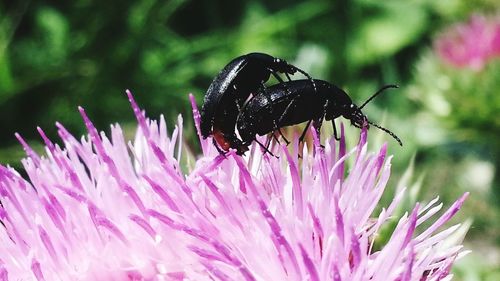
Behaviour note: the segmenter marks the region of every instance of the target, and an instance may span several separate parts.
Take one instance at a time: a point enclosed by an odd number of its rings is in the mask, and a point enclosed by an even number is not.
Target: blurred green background
[[[160,1],[145,0],[133,1],[0,1],[0,161],[20,169],[19,161],[24,154],[13,133],[18,131],[36,150],[43,150],[35,126],[40,126],[53,140],[57,139],[54,121],[59,121],[76,135],[84,134],[84,128],[76,107],[82,104],[98,128],[106,130],[113,121],[134,128],[133,115],[123,91],[130,88],[141,105],[152,118],[164,114],[172,123],[181,112],[190,130],[186,133],[192,148],[196,146],[187,94],[192,92],[200,103],[207,87],[221,68],[233,58],[252,51],[261,51],[283,58],[305,70],[314,77],[327,80],[347,90],[358,105],[384,84],[397,83],[402,87],[380,96],[365,111],[372,121],[382,122],[403,140],[404,147],[400,147],[389,137],[373,130],[369,133],[390,144],[389,152],[395,155],[393,169],[393,187],[412,161],[415,165],[412,182],[421,183],[412,189],[415,199],[425,201],[439,194],[447,206],[466,190],[472,193],[456,221],[470,218],[474,221],[464,244],[473,253],[459,261],[454,269],[457,280],[500,280],[500,211],[500,156],[500,46],[496,55],[489,57],[480,68],[457,66],[444,60],[436,50],[436,43],[459,22],[468,23],[472,15],[484,15],[491,23],[496,21],[498,37],[494,44],[500,45],[500,2],[496,0],[436,0],[272,1],[196,1],[182,0]]]

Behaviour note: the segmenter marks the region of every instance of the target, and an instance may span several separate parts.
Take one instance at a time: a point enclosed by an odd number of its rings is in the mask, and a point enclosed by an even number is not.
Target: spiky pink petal
[[[297,137],[291,145],[293,153],[283,146],[275,146],[271,148],[279,158],[263,154],[258,146],[252,146],[244,159],[231,150],[226,156],[219,155],[208,139],[203,139],[199,133],[200,115],[192,96],[193,113],[203,153],[186,176],[179,162],[182,152],[182,117],[169,138],[165,121],[148,120],[133,98],[131,92],[126,91],[139,126],[134,141],[126,143],[119,125],[111,126],[110,137],[98,132],[83,109],[78,108],[90,135],[77,140],[61,124],[56,123],[62,146],[48,139],[43,130],[37,128],[46,146],[46,155],[39,156],[20,135],[16,135],[29,156],[22,161],[29,179],[24,179],[12,168],[0,166],[0,280],[234,280],[360,280],[444,280],[450,277],[450,268],[456,258],[464,254],[460,245],[447,245],[442,241],[458,230],[457,226],[438,231],[459,209],[468,194],[463,196],[427,229],[418,229],[419,225],[436,215],[441,207],[435,199],[423,207],[418,203],[411,213],[401,218],[387,243],[380,250],[374,250],[375,239],[402,200],[404,191],[399,192],[388,207],[375,214],[390,175],[390,159],[385,145],[376,153],[367,152],[367,133],[363,129],[358,146],[347,152],[344,137],[344,127],[340,124],[341,142],[327,139],[322,149],[317,135],[312,131],[316,149],[309,151],[305,146],[298,156],[299,147]],[[355,158],[352,167],[345,164],[348,158]]]

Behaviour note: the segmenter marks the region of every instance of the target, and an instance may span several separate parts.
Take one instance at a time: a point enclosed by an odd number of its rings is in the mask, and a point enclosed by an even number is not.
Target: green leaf
[[[391,56],[403,48],[417,41],[427,27],[427,18],[426,11],[420,6],[414,3],[392,3],[381,6],[382,11],[370,18],[365,19],[349,38],[347,53],[350,62],[358,66],[374,62],[381,58]]]

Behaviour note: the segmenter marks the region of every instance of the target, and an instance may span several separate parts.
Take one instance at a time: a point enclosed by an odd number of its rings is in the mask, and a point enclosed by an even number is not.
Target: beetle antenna
[[[297,67],[293,66],[296,70],[297,71],[302,74],[310,80],[312,84],[314,91],[315,92],[317,92],[317,88],[314,80],[308,73],[301,69]]]
[[[391,136],[398,142],[400,146],[403,146],[402,141],[391,131],[387,129],[376,124],[369,121],[366,121],[371,125],[372,125],[385,132]]]
[[[399,88],[399,86],[394,84],[388,84],[390,85],[386,85],[381,88],[366,101],[358,108],[361,109],[373,99],[381,93],[387,89],[392,88]]]

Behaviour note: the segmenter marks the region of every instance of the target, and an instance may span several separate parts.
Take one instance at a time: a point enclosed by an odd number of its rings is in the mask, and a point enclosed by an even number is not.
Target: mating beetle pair
[[[201,133],[204,139],[212,134],[214,144],[219,151],[223,153],[231,148],[235,148],[240,155],[246,151],[249,144],[242,142],[237,136],[235,132],[236,121],[241,110],[246,100],[253,94],[257,94],[265,89],[265,82],[267,82],[272,74],[281,84],[283,81],[277,73],[284,73],[290,81],[289,75],[299,72],[311,79],[307,73],[281,59],[262,53],[251,53],[246,55],[236,58],[223,68],[221,72],[214,79],[206,93],[201,113]]]
[[[388,130],[369,121],[361,110],[369,101],[384,90],[396,86],[390,85],[384,87],[376,93],[361,106],[357,107],[343,90],[325,81],[312,79],[307,73],[281,59],[262,53],[251,53],[235,59],[228,64],[224,68],[213,81],[206,93],[201,113],[201,132],[203,139],[212,135],[214,144],[222,155],[231,148],[236,149],[238,154],[244,154],[250,144],[256,140],[255,136],[268,134],[276,131],[280,132],[280,128],[308,121],[306,129],[312,121],[318,133],[323,120],[331,120],[333,124],[335,137],[338,139],[333,120],[340,116],[350,120],[353,125],[359,128],[368,127],[370,124],[388,133],[402,145],[398,137]],[[272,74],[280,82],[270,87],[264,86]],[[298,71],[308,78],[303,80],[291,80],[289,75],[294,75]],[[288,81],[283,81],[278,73],[286,74]],[[305,136],[305,129],[300,140]],[[240,139],[236,134],[237,127]],[[266,151],[266,147],[259,143]]]

